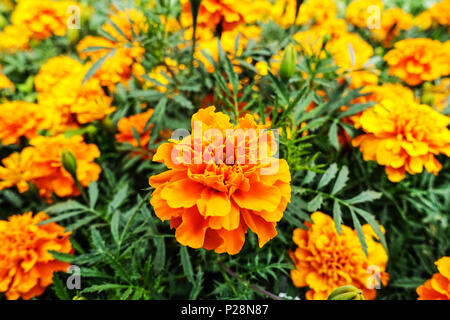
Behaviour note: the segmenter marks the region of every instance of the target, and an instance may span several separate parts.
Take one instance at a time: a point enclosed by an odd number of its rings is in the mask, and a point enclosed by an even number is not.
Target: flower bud
[[[297,60],[297,52],[296,48],[294,44],[290,44],[285,48],[284,53],[281,61],[280,72],[280,76],[285,79],[289,79],[295,73]]]
[[[76,177],[77,161],[75,155],[71,151],[67,149],[63,149],[61,155],[61,161],[63,166],[65,170],[71,174],[74,178]]]
[[[347,286],[342,286],[336,289],[329,295],[328,300],[364,300],[364,296],[363,295],[362,290],[350,285],[345,285]]]
[[[78,42],[80,34],[80,30],[79,29],[71,28],[73,29],[68,29],[67,34],[67,36],[71,44],[76,44]]]
[[[3,29],[8,23],[7,19],[1,14],[0,15],[0,29]]]

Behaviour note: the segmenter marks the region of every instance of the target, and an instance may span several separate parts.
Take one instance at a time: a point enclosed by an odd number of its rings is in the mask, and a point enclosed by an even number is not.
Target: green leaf
[[[308,211],[312,212],[316,211],[321,207],[322,203],[323,200],[322,195],[319,194],[309,202],[307,206],[308,210]]]
[[[367,190],[360,193],[360,194],[350,199],[346,200],[345,201],[350,204],[355,204],[365,202],[370,202],[374,200],[379,199],[382,195],[382,193],[376,192],[371,190]]]
[[[89,287],[82,290],[82,293],[87,293],[100,292],[108,290],[114,290],[127,288],[129,287],[128,285],[124,285],[109,283],[105,284],[95,285]]]
[[[332,163],[322,176],[320,180],[318,185],[318,189],[320,189],[328,185],[331,180],[335,177],[338,170],[336,163]]]
[[[71,212],[70,212],[58,215],[50,219],[42,221],[43,222],[38,223],[38,225],[45,225],[54,222],[56,222],[71,218],[72,217],[79,215],[85,211],[73,211]]]
[[[189,254],[187,248],[188,247],[182,246],[180,248],[180,254],[181,262],[183,269],[184,273],[189,281],[193,284],[195,283],[193,270]]]
[[[352,208],[350,208],[353,224],[355,228],[357,235],[361,244],[361,246],[366,256],[368,256],[367,246],[364,235],[361,225]]]
[[[45,212],[50,214],[55,213],[59,213],[67,211],[76,210],[88,209],[87,207],[74,200],[69,200],[67,201],[58,203],[49,207],[48,207],[44,210]]]
[[[153,261],[154,270],[158,273],[162,271],[164,267],[166,258],[166,250],[164,238],[154,238],[154,243],[156,247],[157,248],[155,257]]]
[[[328,136],[330,144],[337,150],[340,150],[340,145],[338,139],[338,125],[336,121],[334,121],[331,125],[328,134]]]
[[[200,267],[198,273],[197,271],[195,282],[193,287],[191,291],[189,296],[189,300],[196,300],[201,291],[203,287],[203,278],[204,274],[201,268]]]
[[[349,171],[348,167],[344,165],[341,169],[336,180],[332,190],[331,193],[333,195],[337,194],[346,184],[349,178]]]
[[[97,71],[101,68],[107,58],[114,55],[116,51],[116,47],[95,62],[90,68],[87,72],[83,79],[82,84],[86,83],[89,79],[93,77]]]
[[[126,198],[128,191],[128,185],[125,185],[121,187],[115,195],[113,199],[110,203],[108,207],[108,211],[109,215],[111,213],[118,208],[123,203]]]
[[[102,253],[106,252],[106,246],[104,241],[102,237],[96,228],[91,228],[91,235],[92,243],[95,248]]]
[[[94,209],[98,199],[99,191],[97,182],[93,181],[91,181],[88,187],[89,201],[90,208]]]
[[[119,211],[115,211],[112,217],[111,222],[111,233],[116,243],[119,243],[120,241],[119,229],[120,219],[120,213]]]
[[[381,229],[379,224],[376,221],[373,215],[366,211],[362,209],[355,207],[354,210],[370,225],[379,239],[384,248],[388,251],[387,243],[385,237],[385,236]]]
[[[338,234],[341,234],[342,228],[341,229],[342,219],[342,213],[340,205],[338,201],[336,200],[335,199],[333,206],[333,219],[335,223],[336,231],[337,229]]]
[[[69,254],[63,253],[57,251],[49,250],[49,252],[55,259],[63,262],[72,263],[75,258],[74,256]]]
[[[71,300],[71,299],[66,287],[63,282],[57,274],[56,272],[54,273],[53,274],[53,284],[52,286],[55,293],[57,297],[61,300]]]

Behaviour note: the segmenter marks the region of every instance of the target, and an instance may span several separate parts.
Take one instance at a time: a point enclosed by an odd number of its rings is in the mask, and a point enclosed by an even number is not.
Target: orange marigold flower
[[[1,73],[2,67],[0,64],[0,91],[5,89],[11,91],[15,91],[15,89],[14,85],[5,75]]]
[[[375,299],[377,290],[367,288],[376,284],[370,282],[370,277],[373,277],[370,267],[379,272],[381,282],[386,285],[390,276],[385,272],[388,256],[382,245],[376,241],[377,238],[371,226],[365,224],[362,228],[367,246],[368,256],[363,251],[356,231],[347,226],[342,226],[341,234],[337,233],[333,219],[322,212],[316,212],[311,215],[312,223],[305,222],[308,230],[298,228],[293,231],[293,240],[298,247],[295,251],[288,252],[295,264],[295,269],[291,270],[291,277],[295,287],[310,287],[305,296],[309,300],[326,300],[329,294],[337,288],[344,285],[352,285],[362,290],[366,299]]]
[[[437,261],[435,263],[439,272],[434,274],[431,279],[428,280],[422,285],[417,288],[416,291],[418,295],[418,300],[450,300],[450,257],[445,256],[441,258]]]
[[[371,18],[375,12],[370,9],[378,9],[380,13],[383,11],[384,6],[382,0],[355,0],[348,5],[346,9],[346,20],[355,26],[361,28],[367,28],[370,21],[371,23]]]
[[[70,17],[70,11],[67,10],[71,5],[75,5],[77,3],[70,1],[64,1],[42,0],[38,1],[32,0],[21,0],[18,3],[12,14],[11,19],[13,25],[22,28],[31,39],[42,40],[49,38],[53,35],[64,36],[67,30],[67,22]]]
[[[389,74],[396,76],[409,85],[413,86],[421,84],[424,81],[431,81],[437,79],[446,74],[447,71],[450,70],[448,58],[449,54],[445,52],[443,45],[440,41],[427,38],[415,38],[402,40],[395,43],[394,48],[385,55],[384,60],[389,64]]]
[[[128,82],[134,75],[139,79],[145,74],[145,70],[141,64],[145,51],[145,50],[138,42],[134,42],[130,48],[122,44],[111,41],[102,37],[91,36],[87,36],[78,43],[77,48],[78,53],[81,59],[89,59],[91,63],[94,63],[107,54],[113,49],[115,49],[114,54],[108,57],[97,71],[93,77],[98,79],[102,86],[108,87],[109,91],[113,92],[116,84],[121,83],[126,87],[128,87]],[[96,47],[100,49],[86,52],[84,50],[91,47]],[[106,47],[111,49],[102,49]]]
[[[69,125],[73,116],[77,122],[83,124],[102,119],[107,115],[115,111],[116,107],[111,107],[112,98],[107,96],[102,88],[98,79],[92,78],[83,84],[83,79],[91,66],[90,64],[82,65],[79,61],[67,56],[58,56],[48,60],[41,68],[38,74],[35,78],[35,86],[38,93],[38,100],[41,105],[47,108],[53,108],[53,112],[61,113],[61,119],[67,120]]]
[[[31,148],[25,148],[20,153],[16,152],[7,157],[2,160],[3,166],[0,166],[0,190],[16,186],[19,192],[23,193],[29,189],[28,182],[31,181],[32,174],[31,170],[33,153]]]
[[[380,28],[376,28],[372,30],[374,35],[377,40],[383,42],[384,47],[389,47],[394,39],[399,35],[401,31],[409,30],[413,24],[413,17],[411,14],[407,13],[400,8],[391,8],[384,11],[381,15]]]
[[[272,19],[283,27],[286,28],[294,24],[303,24],[310,23],[320,25],[328,21],[336,18],[337,14],[337,7],[334,0],[308,0],[301,4],[296,21],[295,16],[297,1],[295,0],[276,0],[272,6],[271,11]]]
[[[69,254],[73,252],[72,246],[69,238],[72,232],[66,232],[63,227],[55,223],[51,223],[38,225],[49,218],[46,213],[40,212],[33,216],[31,211],[20,215],[15,215],[8,218],[8,221],[0,221],[0,292],[5,292],[6,298],[10,300],[15,300],[21,298],[25,300],[41,295],[44,291],[52,282],[53,272],[62,271],[66,272],[70,264],[56,260],[49,252],[51,250]]]
[[[29,139],[37,135],[37,130],[45,128],[44,117],[38,105],[21,101],[13,101],[0,104],[0,142],[4,145],[14,144],[19,143],[20,137],[25,137]]]
[[[114,10],[114,14],[108,16],[114,24],[114,25],[107,22],[102,26],[102,29],[117,40],[123,42],[133,41],[134,38],[148,31],[149,26],[146,18],[142,12],[137,10],[133,8],[126,8],[122,11]],[[121,32],[117,31],[115,27],[119,28]],[[123,39],[125,35],[126,39]]]
[[[77,164],[76,175],[81,185],[85,187],[92,181],[97,181],[101,171],[100,166],[93,161],[100,156],[100,152],[97,146],[93,144],[87,144],[83,141],[83,137],[77,135],[67,138],[63,135],[49,137],[39,136],[32,139],[30,143],[33,152],[32,165],[31,169],[32,175],[31,180],[38,188],[42,197],[50,201],[53,192],[60,197],[78,196],[80,192],[76,186],[72,176],[64,168],[61,162],[61,155],[63,150],[71,151],[76,156]]]
[[[411,174],[421,173],[424,168],[435,175],[441,170],[442,166],[434,156],[442,153],[450,157],[450,130],[448,130],[449,117],[441,114],[429,106],[417,104],[413,101],[402,102],[393,100],[384,100],[374,107],[363,112],[360,118],[361,129],[366,133],[355,138],[352,143],[354,147],[360,147],[365,161],[375,160],[381,165],[385,166],[385,170],[389,180],[393,182],[398,182],[404,179],[406,171]]]
[[[244,24],[247,22],[245,14],[245,11],[252,7],[252,1],[246,0],[237,1],[235,0],[203,0],[201,2],[197,18],[197,28],[210,30],[214,32],[220,22],[222,26],[222,30],[227,31],[232,30],[240,24]],[[181,20],[183,25],[192,25],[192,14],[189,0],[181,0],[182,8]]]
[[[155,190],[152,195],[151,202],[157,216],[162,220],[170,220],[171,227],[176,229],[175,238],[183,245],[195,248],[203,248],[220,253],[237,254],[245,243],[245,234],[248,228],[258,235],[260,248],[277,234],[275,226],[281,219],[291,195],[290,182],[291,178],[288,163],[283,159],[276,159],[269,155],[256,155],[256,144],[265,132],[265,126],[257,125],[253,117],[249,114],[239,120],[237,125],[233,126],[228,116],[220,112],[214,112],[215,107],[211,106],[205,109],[201,109],[192,117],[191,124],[194,132],[180,140],[162,144],[157,150],[152,160],[165,163],[169,170],[150,178],[149,183]],[[274,151],[267,143],[259,143],[259,150]],[[270,137],[266,140],[273,141]]]

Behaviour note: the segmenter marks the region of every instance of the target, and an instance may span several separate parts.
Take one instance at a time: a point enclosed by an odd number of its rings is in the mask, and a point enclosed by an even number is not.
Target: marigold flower
[[[32,212],[28,212],[21,215],[15,215],[8,218],[8,221],[0,221],[0,292],[5,292],[6,298],[10,300],[16,300],[20,298],[27,300],[42,294],[46,288],[52,283],[53,272],[62,271],[67,271],[70,264],[56,260],[49,252],[51,250],[69,254],[73,252],[72,246],[69,238],[72,232],[66,232],[63,227],[55,223],[50,223],[42,225],[37,224],[48,219],[48,215],[44,212],[40,212],[33,216]]]
[[[370,21],[371,23],[371,18],[374,13],[370,8],[378,8],[380,14],[383,10],[384,6],[382,0],[357,0],[350,2],[346,9],[346,20],[355,26],[361,28],[367,28]]]
[[[126,8],[122,11],[115,10],[114,14],[110,15],[109,17],[115,26],[119,28],[121,32],[117,31],[115,27],[107,22],[102,27],[103,30],[116,39],[121,42],[133,41],[134,37],[138,36],[148,31],[148,25],[147,20],[143,13],[134,8]],[[122,36],[125,35],[126,39]]]
[[[26,192],[29,188],[28,184],[31,180],[32,174],[31,170],[33,153],[31,148],[24,148],[20,153],[16,152],[5,158],[2,161],[3,166],[0,166],[0,190],[6,189],[11,187],[16,186],[19,192],[22,193]]]
[[[435,262],[439,272],[434,274],[431,279],[428,280],[422,285],[417,288],[416,291],[418,295],[418,300],[450,300],[450,257],[445,256],[441,258]]]
[[[116,43],[102,37],[91,36],[87,36],[78,43],[77,48],[78,53],[81,59],[89,59],[91,63],[94,63],[107,54],[113,49],[116,51],[108,57],[97,71],[93,77],[98,79],[102,86],[108,87],[109,91],[113,92],[116,84],[121,83],[126,87],[128,87],[128,82],[134,75],[139,79],[145,74],[145,70],[141,64],[145,51],[145,50],[138,42],[134,42],[131,47],[127,47],[122,44]],[[112,49],[102,49],[85,52],[86,49],[91,47],[101,47],[110,48]]]
[[[429,9],[424,11],[417,16],[414,21],[414,24],[418,26],[422,29],[426,30],[432,27],[436,27],[440,25],[444,27],[450,26],[450,0],[443,0],[443,1],[433,4]]]
[[[336,18],[337,14],[337,7],[334,0],[308,0],[301,4],[297,18],[295,20],[296,4],[296,0],[276,0],[272,6],[271,11],[272,19],[283,27],[286,28],[294,24],[303,24],[310,23],[320,25],[328,21]]]
[[[0,73],[0,87],[0,91],[5,89],[10,91],[14,91],[15,89],[14,85],[4,74]],[[0,71],[1,73],[2,68],[1,64],[0,67]]]
[[[42,40],[49,38],[53,35],[64,36],[67,30],[67,22],[70,16],[68,9],[71,5],[75,5],[75,2],[69,1],[64,1],[42,0],[38,1],[32,0],[20,0],[12,13],[11,20],[13,25],[21,27],[28,35],[31,39]]]
[[[368,289],[369,277],[373,276],[369,271],[369,266],[376,266],[380,274],[380,279],[384,286],[388,283],[389,276],[385,271],[388,258],[387,253],[381,244],[376,241],[377,237],[369,224],[362,227],[367,246],[368,256],[363,251],[356,231],[343,224],[340,236],[336,231],[333,219],[322,212],[316,212],[311,215],[312,223],[305,222],[308,230],[298,228],[293,231],[293,240],[298,247],[289,253],[295,264],[295,269],[291,270],[291,277],[295,287],[310,287],[305,296],[309,300],[326,300],[330,293],[339,287],[346,285],[352,285],[362,290],[366,299],[374,299],[376,295],[376,289]]]
[[[428,38],[415,38],[402,40],[395,43],[394,48],[385,55],[384,60],[389,64],[389,74],[396,76],[409,85],[413,86],[421,84],[424,81],[431,81],[437,79],[446,74],[449,69],[448,53],[444,51],[443,44],[437,40],[433,40]]]
[[[44,128],[46,126],[43,122],[45,118],[38,105],[21,101],[11,101],[0,104],[0,142],[4,145],[14,144],[19,143],[20,137],[25,137],[29,139],[37,135],[37,131]]]
[[[61,162],[61,155],[64,149],[71,151],[75,155],[77,162],[77,167],[76,171],[78,180],[82,186],[87,187],[91,181],[97,181],[101,171],[100,166],[93,161],[100,156],[100,152],[97,146],[93,144],[87,144],[83,141],[83,137],[77,135],[67,138],[63,135],[51,137],[37,136],[30,141],[31,149],[33,153],[32,158],[31,172],[32,172],[31,180],[39,190],[41,197],[50,201],[53,191],[58,197],[80,196],[80,191],[76,186],[72,176],[64,168]]]
[[[192,116],[191,124],[194,132],[180,141],[173,141],[160,145],[152,161],[162,162],[170,169],[150,178],[149,183],[155,190],[150,201],[158,217],[162,220],[170,220],[171,227],[176,229],[175,238],[183,245],[195,248],[203,248],[220,253],[237,254],[245,243],[245,234],[248,228],[258,235],[260,248],[277,234],[275,226],[281,219],[287,204],[290,200],[290,182],[291,178],[288,163],[283,159],[276,159],[264,153],[257,155],[256,148],[260,150],[273,151],[272,147],[260,140],[265,131],[263,126],[257,125],[250,113],[240,119],[236,126],[232,125],[228,116],[220,112],[214,112],[214,106],[202,109]],[[239,128],[242,135],[249,134],[247,139],[239,139]],[[256,141],[262,142],[257,146],[253,146]]]
[[[107,115],[115,111],[116,107],[111,107],[112,98],[107,96],[102,88],[98,78],[93,78],[82,84],[83,80],[91,65],[83,65],[76,60],[67,56],[58,56],[48,60],[41,68],[38,74],[35,78],[35,86],[38,93],[38,99],[40,104],[47,108],[51,108],[62,115],[61,119],[66,120],[70,124],[73,115],[77,122],[83,124],[102,119]]]
[[[401,31],[409,30],[413,24],[413,17],[411,14],[407,13],[400,8],[391,8],[384,11],[381,15],[380,28],[376,28],[372,30],[374,35],[377,40],[382,42],[385,47],[389,47],[394,39],[399,35]]]
[[[252,1],[246,0],[237,1],[235,0],[203,0],[200,5],[197,18],[197,29],[207,29],[214,32],[219,24],[220,22],[223,31],[228,31],[233,29],[240,24],[244,24],[247,22],[245,14],[245,11],[252,7]],[[183,25],[192,25],[192,15],[190,1],[186,0],[181,0],[182,8],[181,20]]]
[[[118,132],[115,137],[118,142],[130,144],[133,148],[141,149],[132,154],[138,156],[144,159],[151,159],[155,150],[149,150],[149,144],[151,132],[154,125],[153,123],[150,123],[146,129],[146,126],[154,111],[153,109],[149,109],[145,112],[133,115],[129,117],[122,118],[118,123]],[[168,131],[162,132],[161,133],[165,138],[169,137]],[[139,141],[137,141],[134,133],[133,128],[139,137]],[[156,143],[159,141],[157,139]]]
[[[428,171],[436,175],[443,167],[434,156],[442,153],[450,157],[450,130],[448,130],[449,117],[443,115],[427,105],[421,105],[411,101],[402,102],[393,100],[384,100],[374,107],[363,112],[360,119],[360,124],[365,133],[355,138],[352,143],[354,147],[360,147],[365,161],[375,160],[381,165],[385,166],[385,170],[389,180],[393,182],[398,182],[404,179],[406,171],[411,174],[421,173],[424,167]]]
[[[27,32],[23,27],[12,25],[7,25],[0,33],[0,51],[4,51],[8,53],[14,53],[20,50],[28,49],[29,45],[29,40],[30,40],[29,36]]]

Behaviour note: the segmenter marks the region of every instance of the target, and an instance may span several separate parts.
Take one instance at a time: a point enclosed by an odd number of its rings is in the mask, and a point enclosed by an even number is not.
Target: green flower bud
[[[80,34],[80,30],[78,29],[68,29],[67,34],[67,36],[71,44],[76,44],[78,42]]]
[[[295,72],[296,68],[297,58],[297,52],[296,48],[294,44],[289,44],[285,49],[281,62],[280,71],[280,76],[285,79],[288,79],[292,77]]]
[[[75,156],[71,151],[67,149],[63,149],[61,155],[61,161],[63,166],[65,170],[71,174],[74,178],[76,177],[77,161]]]
[[[3,29],[8,23],[7,19],[1,14],[0,15],[0,29]]]
[[[374,52],[376,56],[384,56],[384,48],[380,47],[378,47],[374,50],[376,51]]]
[[[328,300],[364,300],[364,296],[363,295],[362,290],[350,285],[345,285],[347,286],[342,286],[338,288],[331,293],[328,298]]]
[[[422,95],[421,99],[421,103],[424,104],[431,106],[434,105],[435,99],[435,97],[433,93],[431,92],[426,92]]]
[[[102,125],[108,132],[113,133],[116,131],[116,128],[113,122],[109,116],[106,116],[102,121],[101,123]]]

